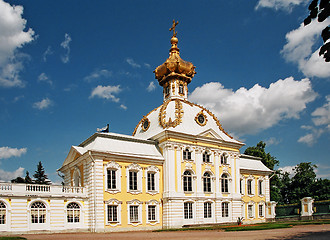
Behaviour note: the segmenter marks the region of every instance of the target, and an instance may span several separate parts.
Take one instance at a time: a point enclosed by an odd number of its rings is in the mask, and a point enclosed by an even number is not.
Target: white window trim
[[[181,153],[182,155],[182,161],[184,161],[193,162],[195,159],[194,149],[192,147],[188,146],[181,148],[183,149]],[[191,154],[191,159],[185,159],[184,156],[183,152],[185,151],[188,150]]]
[[[230,165],[229,160],[230,156],[228,152],[222,152],[220,155],[220,166],[226,166]],[[222,156],[225,156],[226,158],[226,163],[222,163]]]
[[[122,202],[116,199],[109,199],[109,200],[105,202],[106,208],[106,224],[104,224],[108,226],[112,226],[114,227],[118,225],[121,225],[121,208]],[[108,206],[117,206],[117,222],[109,222],[108,219]]]
[[[127,203],[127,214],[128,224],[130,225],[137,226],[141,224],[142,224],[142,202],[138,201],[140,200],[134,199],[125,203]],[[138,206],[138,221],[136,222],[131,222],[130,219],[130,206]]]
[[[146,218],[146,223],[151,225],[155,225],[159,223],[160,221],[160,207],[159,209],[160,202],[159,202],[155,200],[151,200],[147,202],[145,202],[146,204],[146,216],[145,214]],[[148,206],[154,206],[156,207],[155,212],[155,219],[156,217],[155,221],[149,221],[148,218]]]
[[[46,230],[50,228],[50,207],[47,201],[46,201],[42,199],[38,198],[33,200],[28,204],[27,208],[28,220],[28,224],[29,230]],[[31,214],[31,205],[36,202],[42,202],[46,207],[46,216],[45,223],[32,223]]]
[[[11,206],[8,201],[2,198],[0,198],[0,201],[2,201],[6,207],[6,211],[5,224],[1,224],[0,226],[0,230],[5,231],[9,231],[11,226]]]
[[[265,204],[263,201],[259,203],[258,206],[258,217],[261,218],[265,218],[265,213],[266,207],[265,209]],[[261,206],[262,206],[262,210],[263,214],[262,216],[260,215],[259,208]]]
[[[225,219],[229,219],[231,216],[231,205],[229,201],[225,201],[221,202],[221,218]],[[222,210],[223,206],[223,203],[227,203],[228,205],[228,217],[224,217],[222,213],[223,209]]]
[[[241,193],[241,195],[245,195],[245,185],[246,185],[245,181],[245,177],[241,175],[240,180],[241,188],[243,189],[240,189]]]
[[[187,166],[186,164],[186,168],[183,171],[181,177],[181,181],[182,189],[185,194],[190,194],[195,192],[195,181],[197,177],[190,164],[189,165],[191,166]],[[184,182],[183,180],[184,178],[184,173],[185,171],[189,171],[191,173],[192,181],[192,191],[184,191],[184,184],[183,186]]]
[[[65,222],[70,228],[73,227],[71,228],[83,227],[84,219],[84,210],[83,206],[80,202],[76,201],[68,201],[65,205]],[[67,221],[67,206],[71,203],[75,203],[79,205],[80,209],[79,209],[80,211],[79,222],[76,222],[72,223]]]
[[[265,181],[264,177],[260,177],[258,180],[258,187],[257,191],[258,195],[262,197],[265,196]],[[261,182],[261,186],[262,194],[259,194],[259,189],[260,191],[259,186],[259,182]]]
[[[215,217],[215,202],[211,200],[207,200],[203,202],[203,218],[205,221],[213,221],[213,220]],[[205,218],[204,216],[205,212],[204,211],[205,211],[204,204],[206,203],[210,203],[211,205],[211,217],[209,218]]]
[[[205,168],[205,170],[202,174],[201,179],[202,177],[202,185],[203,193],[206,194],[210,194],[214,193],[215,189],[215,182],[216,178],[214,174],[211,170],[210,168]],[[209,173],[210,174],[211,182],[211,191],[209,192],[204,192],[204,175],[205,173]]]
[[[138,194],[142,193],[142,167],[139,165],[135,163],[133,163],[126,167],[126,169],[127,191],[128,192],[132,194]],[[130,190],[129,185],[129,172],[132,171],[138,172],[137,173],[137,190]]]
[[[154,166],[148,166],[145,171],[145,180],[146,178],[145,184],[145,188],[147,193],[153,195],[158,194],[159,192],[159,187],[160,171],[158,167]],[[155,190],[148,190],[148,173],[154,173],[155,175]]]
[[[248,216],[246,216],[250,219],[256,218],[255,217],[255,203],[252,201],[251,201],[247,204],[247,208],[248,212],[247,211]],[[252,206],[252,216],[250,216],[249,211],[249,206]]]
[[[246,205],[243,201],[241,204],[241,212],[242,210],[241,217],[244,219],[242,220],[246,219],[245,213],[246,209]]]
[[[106,191],[113,194],[116,193],[121,192],[121,166],[117,163],[113,161],[111,161],[105,166],[104,171],[105,181],[105,185]],[[112,170],[116,170],[116,189],[109,189],[108,186],[108,176],[107,171],[108,169]]]
[[[182,215],[183,221],[188,222],[193,222],[196,217],[195,202],[191,200],[187,200],[183,202],[182,209],[183,210]],[[186,220],[184,213],[185,215],[185,211],[184,207],[185,203],[191,203],[192,205],[192,218],[187,218]]]
[[[232,178],[229,172],[227,171],[223,171],[221,175],[220,176],[220,189],[219,189],[222,195],[223,194],[229,194],[231,193],[232,179]],[[224,174],[228,176],[227,180],[228,178],[228,192],[222,192],[222,175]]]
[[[251,180],[251,194],[249,194],[248,188],[247,191],[247,195],[251,197],[254,196],[255,196],[255,189],[256,191],[255,187],[256,189],[255,182],[255,178],[251,175],[246,179],[247,189],[248,187],[248,181]]]
[[[210,149],[205,149],[207,150],[202,151],[202,164],[204,164],[213,165],[214,161],[214,157],[213,156],[212,151],[208,150]],[[206,152],[207,155],[209,155],[209,160],[211,161],[207,162],[204,162],[203,160],[203,156]]]

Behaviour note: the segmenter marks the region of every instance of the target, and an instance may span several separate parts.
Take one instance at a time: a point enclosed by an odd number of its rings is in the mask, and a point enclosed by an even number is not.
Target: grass
[[[26,238],[22,237],[0,237],[0,240],[26,240]]]
[[[263,223],[247,225],[240,225],[242,226],[234,225],[220,225],[208,226],[192,227],[165,229],[155,230],[155,232],[170,231],[177,231],[206,230],[213,230],[234,231],[244,231],[263,230],[272,229],[287,228],[291,228],[292,226],[301,225],[313,225],[326,224],[330,224],[330,220],[329,219],[326,219],[322,220],[317,220],[297,221],[275,222]]]

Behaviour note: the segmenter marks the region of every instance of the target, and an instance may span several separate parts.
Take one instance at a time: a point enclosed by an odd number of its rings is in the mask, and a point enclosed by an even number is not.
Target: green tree
[[[278,166],[279,162],[275,157],[271,156],[271,154],[265,152],[266,143],[265,143],[262,141],[261,141],[254,147],[249,147],[245,150],[244,154],[251,155],[251,156],[260,157],[265,166],[272,170],[274,170],[274,166]]]
[[[280,190],[281,196],[281,202],[278,203],[281,204],[289,204],[291,201],[291,197],[292,199],[290,192],[292,183],[291,182],[290,174],[287,172],[281,172],[280,175],[281,186]]]
[[[312,197],[316,200],[329,200],[330,198],[330,180],[328,179],[317,179],[314,183],[312,187],[312,191],[313,193]]]
[[[317,18],[318,22],[322,22],[326,20],[330,15],[330,1],[328,0],[312,0],[308,8],[310,12],[309,16],[304,20],[304,24],[305,26],[311,23],[311,20]],[[322,47],[320,48],[319,55],[323,55],[324,58],[326,62],[330,62],[330,41],[328,41],[330,38],[330,27],[328,26],[324,28],[321,34],[324,43]]]
[[[46,174],[45,173],[44,166],[43,168],[42,164],[40,160],[37,166],[37,170],[36,170],[34,175],[33,176],[35,179],[34,183],[35,182],[37,184],[44,184],[49,185],[51,183]]]
[[[266,145],[267,144],[262,141],[260,141],[256,146],[250,147],[247,148],[244,153],[245,154],[261,158],[261,160],[264,164],[267,167],[272,170],[274,170],[275,166],[278,166],[279,162],[278,160],[269,153],[266,153],[265,149]],[[275,173],[270,180],[270,197],[272,201],[281,202],[282,202],[281,189],[282,186],[280,176],[279,178],[280,173],[279,171],[275,171]]]
[[[310,162],[303,162],[299,164],[294,168],[294,175],[292,178],[291,191],[292,201],[290,202],[298,202],[304,197],[313,197],[313,186],[316,180],[316,175],[314,170],[318,167]]]

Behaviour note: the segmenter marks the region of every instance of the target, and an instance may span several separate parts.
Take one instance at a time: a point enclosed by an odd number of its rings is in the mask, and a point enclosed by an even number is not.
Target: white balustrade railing
[[[29,184],[7,183],[0,183],[0,195],[12,195],[16,196],[29,195],[40,195],[40,196],[44,195],[53,196],[51,195],[58,196],[65,196],[69,197],[72,196],[76,196],[85,197],[86,193],[84,187],[74,187],[70,186],[54,185],[49,185]]]

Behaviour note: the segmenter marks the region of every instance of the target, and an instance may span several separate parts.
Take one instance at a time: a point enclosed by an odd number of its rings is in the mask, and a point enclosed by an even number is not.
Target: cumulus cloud
[[[225,89],[221,83],[217,82],[208,83],[196,88],[189,96],[189,100],[199,103],[214,112],[219,118],[225,129],[231,132],[233,131],[237,134],[253,134],[273,126],[285,119],[299,118],[299,114],[306,108],[306,104],[313,101],[317,95],[313,90],[309,79],[304,79],[297,81],[292,78],[294,77],[290,77],[283,80],[278,80],[277,82],[270,84],[269,89],[256,84],[250,90],[243,87],[234,92],[232,89]]]
[[[94,71],[84,78],[85,81],[90,82],[97,79],[102,77],[106,78],[110,78],[112,76],[112,72],[106,69],[99,69],[101,70],[96,70]]]
[[[54,53],[51,48],[51,46],[48,46],[48,47],[44,53],[43,54],[43,61],[46,62],[47,60],[47,58],[48,56],[53,54]]]
[[[255,8],[257,10],[261,8],[272,8],[276,10],[282,10],[291,11],[293,7],[294,7],[301,4],[306,4],[311,1],[309,0],[259,0]]]
[[[97,97],[106,99],[110,100],[114,102],[119,102],[120,99],[114,95],[118,94],[121,90],[120,85],[114,86],[108,85],[110,86],[102,86],[100,85],[93,89],[89,98],[92,98]]]
[[[0,0],[0,31],[1,35],[0,40],[0,87],[23,87],[25,86],[24,82],[20,79],[20,72],[23,68],[23,62],[25,55],[19,52],[19,50],[23,45],[28,43],[34,40],[34,31],[30,28],[26,31],[24,31],[26,26],[26,20],[22,18],[23,10],[23,6],[11,6],[10,4]]]
[[[19,157],[27,152],[27,148],[23,148],[17,149],[19,148],[4,147],[0,147],[0,159],[5,159],[13,157]]]
[[[148,92],[154,91],[156,89],[156,85],[155,85],[154,81],[151,81],[148,86],[147,89]]]
[[[277,145],[282,141],[274,137],[270,137],[269,139],[265,140],[265,142],[267,146],[273,145]]]
[[[38,110],[42,110],[46,109],[52,105],[52,101],[48,98],[43,98],[45,99],[40,100],[42,101],[36,102],[33,104],[33,108],[40,109]]]
[[[294,176],[294,168],[297,166],[283,166],[285,167],[281,167],[277,170],[281,170],[283,172],[288,172],[291,178],[292,177]]]
[[[67,52],[63,55],[62,55],[61,59],[63,63],[68,63],[70,59],[70,43],[72,40],[69,34],[67,33],[65,33],[65,40],[60,44],[62,48],[64,48],[66,51]]]
[[[316,77],[325,78],[330,77],[330,63],[325,62],[323,57],[319,55],[319,49],[315,49],[315,45],[320,42],[321,37],[320,37],[322,30],[330,24],[330,17],[321,23],[314,19],[309,25],[305,26],[302,23],[299,28],[293,30],[286,34],[286,38],[287,42],[281,51],[282,54],[287,61],[297,64],[300,71],[302,71],[306,76],[311,77],[315,76]]]
[[[150,64],[146,63],[144,63],[144,66],[149,69],[151,66]]]
[[[127,57],[126,62],[134,68],[141,68],[141,65],[137,63],[131,58],[128,58]]]
[[[314,126],[302,126],[302,128],[309,132],[308,133],[298,139],[298,142],[303,143],[309,146],[313,146],[321,136],[325,133],[330,131],[330,95],[326,96],[326,102],[323,106],[318,108],[314,111],[313,111],[311,115]]]
[[[38,77],[38,82],[45,82],[51,85],[53,84],[52,80],[50,80],[48,76],[44,73],[41,73]]]
[[[16,178],[18,177],[22,177],[24,172],[24,168],[20,167],[18,169],[12,172],[3,170],[4,169],[0,169],[0,180],[2,181],[6,181],[6,182]]]

